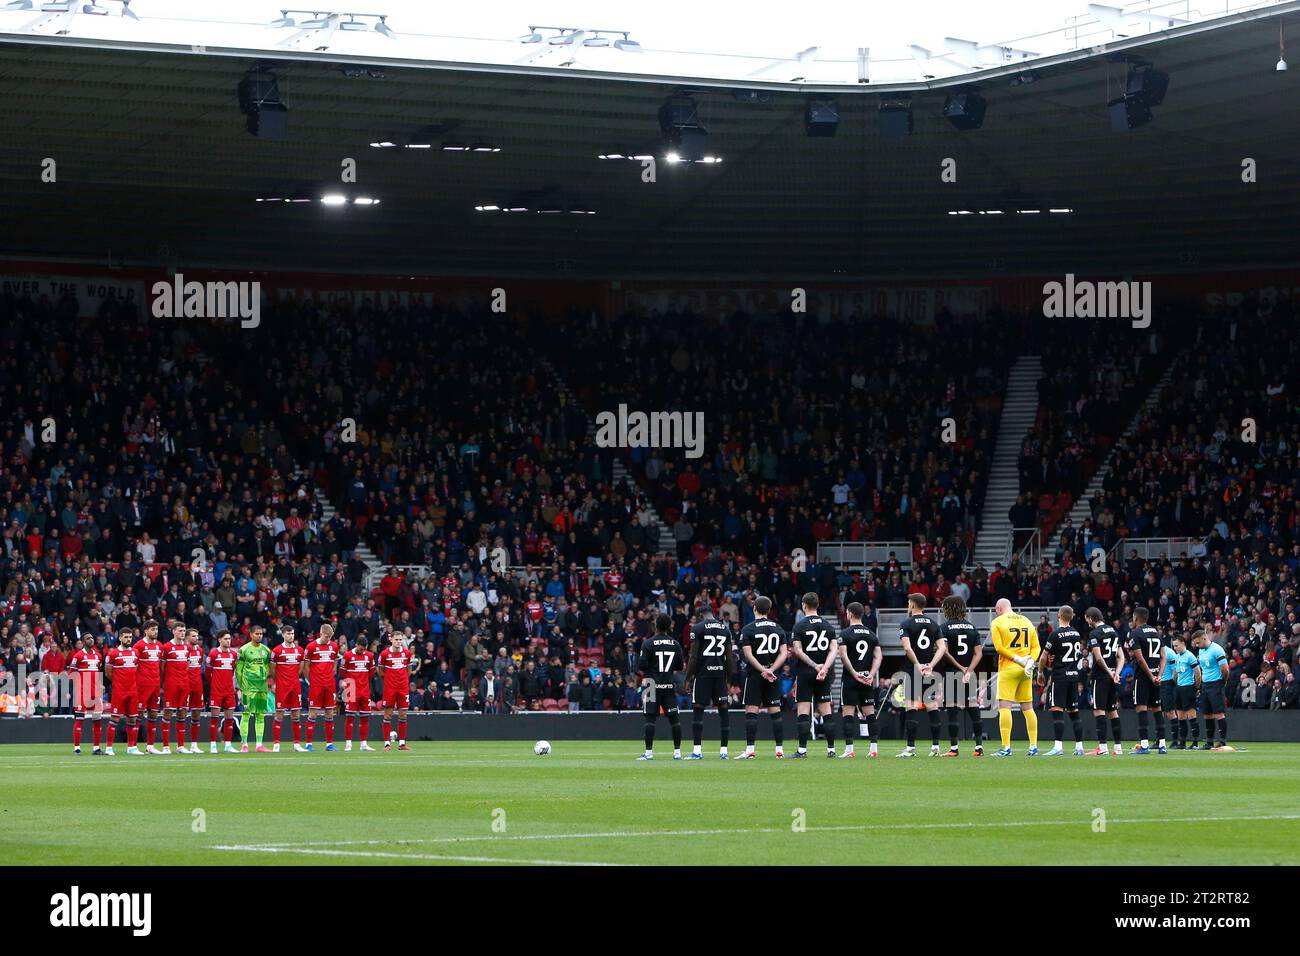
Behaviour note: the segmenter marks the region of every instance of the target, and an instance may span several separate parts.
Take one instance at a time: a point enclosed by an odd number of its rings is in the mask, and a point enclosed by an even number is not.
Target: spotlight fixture
[[[697,107],[692,96],[685,94],[675,94],[668,97],[658,110],[659,125],[670,153],[665,157],[669,162],[695,162],[703,159],[708,132],[699,122]]]
[[[545,42],[550,46],[565,47],[581,46],[587,48],[611,48],[623,52],[642,52],[640,44],[630,38],[629,31],[604,29],[587,29],[572,27],[529,25],[527,33],[517,38],[520,44],[539,44]],[[554,32],[548,39],[541,31]]]
[[[980,128],[985,115],[987,104],[975,89],[971,88],[948,97],[943,108],[943,115],[957,130],[972,130]]]
[[[1168,75],[1157,70],[1148,63],[1130,62],[1123,95],[1112,99],[1107,104],[1112,130],[1117,131],[1131,130],[1148,124],[1153,118],[1152,107],[1160,105],[1163,101],[1168,87],[1169,79]]]
[[[346,196],[342,194],[325,194],[320,197],[320,203],[329,206],[339,206],[347,204],[348,201]]]
[[[372,30],[390,39],[394,39],[396,35],[386,22],[386,14],[354,12],[336,12],[296,9],[281,9],[281,16],[268,24],[272,29],[295,28],[305,31],[322,31],[319,41],[324,44],[316,47],[318,51],[328,48],[328,41],[336,30],[347,32],[367,32]],[[300,21],[296,20],[295,14],[308,17]]]
[[[1148,107],[1155,107],[1163,102],[1169,83],[1168,74],[1158,71],[1148,65],[1130,70],[1127,78],[1126,89],[1126,96],[1140,96]]]
[[[1279,19],[1279,58],[1275,68],[1277,72],[1285,72],[1288,68],[1284,55],[1284,29],[1282,21]]]

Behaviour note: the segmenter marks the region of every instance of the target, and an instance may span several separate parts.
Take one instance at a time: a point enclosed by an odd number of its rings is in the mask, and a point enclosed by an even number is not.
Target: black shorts
[[[1194,684],[1176,686],[1174,709],[1181,711],[1191,711],[1195,709],[1196,705],[1196,688]]]
[[[1185,709],[1179,702],[1178,688],[1173,677],[1162,681],[1160,685],[1160,699],[1161,709],[1165,711],[1171,711],[1177,709]]]
[[[1225,712],[1225,700],[1224,685],[1222,681],[1202,682],[1201,689],[1201,705],[1200,709],[1202,714],[1216,714]]]
[[[1066,711],[1073,712],[1077,711],[1079,707],[1079,680],[1077,676],[1072,677],[1060,676],[1051,679],[1048,689],[1047,707],[1052,708],[1061,708]]]
[[[696,676],[693,682],[692,693],[692,704],[702,706],[724,703],[728,701],[730,692],[729,683],[725,674],[720,672],[705,672]]]
[[[653,718],[662,713],[666,715],[676,715],[679,711],[676,690],[674,686],[670,685],[665,687],[656,687],[653,698],[647,693],[645,703],[645,712],[647,716]]]
[[[1144,706],[1158,708],[1162,705],[1159,690],[1159,685],[1155,684],[1144,675],[1135,675],[1133,693],[1135,706]]]
[[[878,689],[877,685],[864,685],[846,675],[842,678],[841,693],[841,701],[843,707],[873,707],[877,704]]]
[[[796,678],[796,701],[800,703],[829,703],[831,699],[832,676],[829,670],[826,677],[819,681],[816,676],[816,671],[809,669],[799,669]]]
[[[781,704],[781,684],[779,679],[770,682],[764,679],[761,673],[751,669],[746,675],[743,688],[743,701],[746,706],[754,706],[770,708],[778,708]]]
[[[1093,709],[1106,711],[1117,709],[1119,705],[1119,687],[1108,675],[1094,675],[1091,684],[1091,694]]]

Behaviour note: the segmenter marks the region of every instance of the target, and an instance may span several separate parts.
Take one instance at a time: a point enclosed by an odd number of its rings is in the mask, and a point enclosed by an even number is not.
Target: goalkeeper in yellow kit
[[[1012,707],[1018,704],[1023,714],[1030,745],[1027,756],[1038,756],[1037,738],[1038,734],[1037,718],[1033,708],[1033,668],[1040,654],[1037,630],[1027,618],[1013,611],[1010,602],[1004,598],[995,604],[996,615],[991,624],[991,636],[999,664],[998,683],[999,723],[1002,747],[995,755],[1002,757],[1011,756]]]

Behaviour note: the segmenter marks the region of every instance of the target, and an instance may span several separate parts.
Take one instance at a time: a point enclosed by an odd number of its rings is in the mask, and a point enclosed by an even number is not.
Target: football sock
[[[351,714],[345,715],[345,740],[352,740],[354,736],[355,722],[355,718]]]
[[[652,751],[655,732],[655,724],[653,720],[646,720],[644,727],[644,735],[645,749],[647,753]],[[387,732],[384,739],[387,741]]]
[[[404,744],[406,740],[407,724],[407,720],[399,718],[398,725],[399,743]]]
[[[1200,732],[1200,721],[1193,715],[1188,722],[1190,726],[1191,734],[1191,741],[1193,745],[1197,744],[1199,742]]]
[[[811,714],[799,714],[797,718],[798,742],[798,746],[801,751],[805,750],[810,732],[811,724]]]
[[[1110,722],[1112,741],[1115,747],[1120,747],[1122,738],[1122,728],[1120,718],[1117,716],[1111,718]]]
[[[218,741],[219,722],[219,718],[215,716],[211,716],[209,719],[210,739],[214,742]]]
[[[224,738],[227,743],[232,743],[236,726],[236,722],[233,716],[225,719],[224,732]]]
[[[999,729],[1003,748],[1009,748],[1010,746],[1013,720],[1011,711],[1007,708],[999,708]]]
[[[782,747],[784,735],[784,714],[778,711],[769,715],[771,721],[774,744],[778,748]]]
[[[1105,747],[1107,740],[1107,724],[1105,714],[1095,715],[1097,741],[1100,746]]]
[[[114,719],[110,719],[107,724],[106,739],[106,745],[111,748],[114,742],[116,726],[117,721]]]
[[[325,737],[327,744],[332,743],[334,739],[337,716],[336,712],[331,711],[324,715],[324,723]],[[399,726],[399,737],[405,737],[400,732]]]
[[[975,743],[977,747],[982,747],[984,739],[983,722],[982,716],[978,707],[968,707],[967,710],[973,729]]]
[[[866,725],[868,736],[873,745],[878,742],[878,733],[876,717],[874,713],[865,718]]]
[[[697,753],[702,743],[704,719],[704,710],[702,705],[697,704],[693,707],[692,724],[693,742]]]
[[[360,740],[363,741],[368,741],[369,717],[365,715],[363,715],[358,718],[360,730],[359,732]],[[296,735],[295,733],[295,742],[297,742]]]
[[[169,745],[170,730],[171,718],[165,717],[160,721],[160,738],[159,743],[163,749],[167,749]]]
[[[1022,709],[1022,714],[1024,718],[1029,739],[1029,747],[1036,748],[1038,744],[1038,720],[1036,711],[1032,709]]]
[[[1162,711],[1157,711],[1153,713],[1154,720],[1155,734],[1160,744],[1164,745],[1166,737],[1165,717]]]
[[[682,730],[678,714],[675,712],[669,715],[669,719],[671,727],[675,752],[680,750],[682,735]]]
[[[273,743],[278,744],[281,742],[282,732],[282,720],[278,717],[273,720],[273,733],[272,735]]]
[[[74,746],[79,747],[82,741],[83,733],[84,719],[79,717],[74,721],[73,732],[73,740]]]
[[[914,748],[917,732],[917,712],[913,710],[906,711],[905,726],[906,744],[908,748]]]
[[[1206,716],[1205,721],[1205,739],[1207,743],[1213,743],[1215,736],[1217,719]]]
[[[928,710],[930,730],[933,745],[938,747],[941,734],[941,715],[938,708]]]
[[[306,722],[306,734],[305,732],[306,742],[309,744],[313,742],[316,720],[309,716]]]
[[[196,716],[191,718],[190,725],[190,733],[189,738],[192,744],[196,744],[199,742],[200,730],[200,717]]]
[[[1226,713],[1218,719],[1220,743],[1226,745],[1227,739],[1227,722]]]
[[[746,713],[745,722],[746,743],[748,748],[753,748],[757,737],[758,721],[758,713]]]
[[[1177,736],[1178,742],[1185,743],[1188,739],[1190,731],[1188,718],[1181,718],[1178,722]]]
[[[386,718],[382,722],[382,733],[385,744],[390,743],[391,727],[391,721]],[[651,735],[653,735],[653,723],[652,721],[648,723]]]
[[[178,747],[184,749],[186,742],[186,736],[185,738],[187,718],[179,715],[176,719],[176,736]]]
[[[847,749],[852,749],[856,741],[860,735],[859,722],[856,714],[848,714],[843,716],[843,733]]]
[[[1076,711],[1071,713],[1072,728],[1075,742],[1079,744],[1083,743],[1083,727],[1080,712]]]
[[[834,726],[834,713],[825,715],[822,719],[822,725],[828,750],[834,750],[834,741],[836,736]]]
[[[726,701],[718,705],[718,709],[720,733],[720,748],[725,751],[729,742],[729,708]]]
[[[241,739],[246,745],[249,741],[249,725],[251,721],[251,715],[248,711],[244,711],[240,719],[240,733]]]
[[[1062,712],[1053,712],[1052,720],[1053,724],[1054,746],[1055,749],[1061,749],[1064,737],[1065,720]]]
[[[948,726],[950,741],[950,746],[954,751],[958,748],[961,735],[961,711],[957,708],[949,708],[947,712],[948,720]]]

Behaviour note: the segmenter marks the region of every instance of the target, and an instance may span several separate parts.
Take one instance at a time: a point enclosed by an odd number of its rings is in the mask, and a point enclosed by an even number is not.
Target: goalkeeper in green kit
[[[249,631],[250,641],[239,648],[235,666],[237,683],[241,696],[243,707],[240,726],[242,743],[241,752],[249,752],[250,729],[249,724],[252,717],[252,734],[256,752],[270,752],[261,742],[265,717],[274,714],[273,698],[268,689],[268,681],[271,663],[271,652],[263,643],[264,628],[255,625]]]

